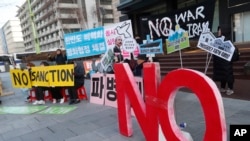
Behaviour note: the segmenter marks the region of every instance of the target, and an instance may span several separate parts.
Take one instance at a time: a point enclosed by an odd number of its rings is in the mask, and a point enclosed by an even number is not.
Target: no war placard
[[[10,70],[10,74],[13,87],[18,88],[30,88],[33,86],[47,86],[45,87],[52,86],[50,87],[57,86],[73,86],[74,84],[74,74],[73,76],[74,66],[72,65],[60,65],[56,66],[44,66],[32,67],[32,70],[30,71],[26,70],[14,69]]]

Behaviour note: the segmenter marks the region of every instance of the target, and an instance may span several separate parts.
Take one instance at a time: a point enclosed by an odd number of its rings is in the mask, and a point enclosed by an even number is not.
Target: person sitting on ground
[[[41,105],[45,104],[44,97],[44,92],[47,90],[49,90],[49,87],[48,87],[39,86],[35,88],[36,101],[32,104],[34,105],[38,105],[36,104]],[[42,62],[41,61],[40,66],[48,66],[50,65],[46,62]]]
[[[83,68],[79,62],[74,61],[70,61],[69,64],[74,64],[74,86],[68,87],[69,97],[70,98],[69,105],[74,104],[80,103],[80,99],[79,101],[77,90],[84,85],[84,77],[85,73]]]

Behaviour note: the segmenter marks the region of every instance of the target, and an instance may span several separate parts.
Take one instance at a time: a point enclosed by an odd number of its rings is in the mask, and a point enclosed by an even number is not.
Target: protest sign
[[[103,105],[104,103],[104,98],[105,88],[104,75],[101,73],[96,73],[91,76],[91,84],[90,99],[90,103],[93,103]]]
[[[10,70],[10,73],[13,87],[18,88],[31,88],[31,86],[44,86],[48,87],[61,86],[73,86],[74,84],[74,77],[73,73],[74,67],[71,63],[71,65],[64,65],[50,66],[46,66],[32,67],[32,70],[29,72],[28,70],[24,70],[14,69]]]
[[[203,32],[200,37],[198,43],[197,47],[199,47],[199,48],[215,55],[228,61],[231,61],[232,57],[234,53],[235,48],[233,44],[229,40],[225,41],[224,40],[224,36],[217,38],[211,32],[207,31],[208,32]]]
[[[152,141],[159,141],[159,127],[161,127],[164,139],[174,141],[181,140],[183,141],[187,139],[179,127],[176,123],[175,111],[174,108],[176,92],[182,87],[186,87],[192,90],[200,102],[204,113],[206,129],[204,135],[204,140],[226,141],[227,135],[225,116],[222,98],[216,84],[208,77],[204,74],[198,71],[187,69],[180,69],[170,72],[161,82],[159,75],[159,63],[144,63],[144,76],[145,96],[145,100],[141,98],[139,89],[137,87],[133,75],[130,71],[128,64],[119,63],[114,66],[115,68],[117,97],[119,128],[121,134],[130,137],[133,133],[131,111],[131,105],[133,109],[137,120],[145,137],[145,140]]]
[[[11,68],[10,73],[12,84],[12,86],[15,88],[31,88],[32,84],[31,86],[30,73],[28,70],[12,69]]]
[[[92,56],[101,54],[106,52],[107,47],[106,47],[104,31],[103,27],[98,27],[100,28],[95,28],[78,32],[71,33],[67,34],[64,35],[64,39],[67,56],[68,59],[72,59],[84,57]]]
[[[173,52],[181,50],[190,46],[189,41],[189,39],[188,32],[184,30],[178,25],[176,25],[175,30],[176,31],[172,31],[172,29],[168,38],[167,40],[166,38],[166,43],[167,53],[169,54]]]

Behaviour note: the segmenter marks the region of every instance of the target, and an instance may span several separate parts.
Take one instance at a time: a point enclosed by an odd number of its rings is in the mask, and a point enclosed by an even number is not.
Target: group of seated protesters
[[[83,67],[76,61],[68,61],[68,64],[74,64],[74,86],[56,87],[58,86],[52,87],[47,87],[41,86],[33,87],[32,89],[36,90],[35,91],[36,100],[33,103],[33,105],[41,105],[45,104],[45,100],[44,99],[45,95],[45,91],[50,91],[51,94],[53,99],[52,103],[54,104],[58,102],[58,103],[63,104],[65,101],[63,96],[62,91],[66,89],[68,90],[69,98],[69,104],[75,104],[80,103],[80,101],[78,97],[77,89],[83,86],[84,84],[84,72],[85,74]],[[58,48],[57,53],[53,58],[49,53],[48,57],[48,61],[55,61],[56,63],[56,65],[62,65],[66,64],[66,60],[67,60],[66,56],[64,55],[60,49],[59,50]],[[45,61],[44,61],[40,63],[40,66],[50,66],[48,65],[50,64]],[[27,63],[27,68],[28,68],[30,71],[32,66],[28,66],[31,63]],[[29,99],[29,98],[30,97],[26,98]]]

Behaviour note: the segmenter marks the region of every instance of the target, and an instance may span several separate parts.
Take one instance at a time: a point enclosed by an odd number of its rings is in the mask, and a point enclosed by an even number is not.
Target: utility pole
[[[34,13],[32,12],[30,0],[27,0],[29,9],[29,11],[31,22],[33,35],[35,40],[34,39],[35,45],[35,49],[37,54],[41,53],[40,52],[40,44],[37,36],[37,32],[34,21]]]
[[[60,43],[59,48],[64,48],[64,40],[63,42],[64,38],[63,40],[64,36],[63,38],[64,34],[64,29],[63,25],[61,21],[60,15],[61,14],[59,9],[58,11],[58,8],[60,0],[57,0],[55,3],[55,9],[54,10],[56,18],[58,23],[59,29],[58,28],[59,40],[59,45]]]

